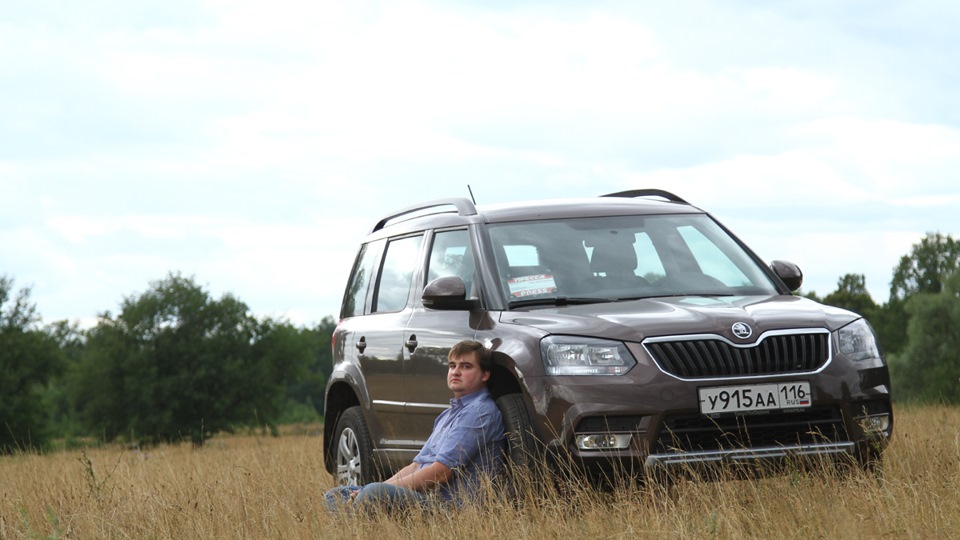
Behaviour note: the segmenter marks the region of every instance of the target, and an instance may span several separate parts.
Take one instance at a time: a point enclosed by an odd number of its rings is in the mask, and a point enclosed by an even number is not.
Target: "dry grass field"
[[[301,433],[279,437],[235,436],[214,439],[198,450],[188,444],[158,447],[144,451],[110,447],[59,452],[46,455],[24,454],[0,458],[0,539],[31,538],[484,538],[873,538],[952,538],[960,533],[960,409],[941,407],[898,408],[894,441],[888,451],[881,482],[871,475],[792,474],[759,480],[680,481],[673,485],[632,485],[604,493],[578,486],[528,495],[517,504],[496,501],[481,507],[425,515],[383,516],[328,515],[320,508],[323,493],[334,481],[323,469],[319,437]]]

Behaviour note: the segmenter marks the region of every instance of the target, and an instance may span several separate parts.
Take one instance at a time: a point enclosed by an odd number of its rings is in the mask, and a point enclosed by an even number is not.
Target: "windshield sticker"
[[[552,275],[546,274],[536,274],[532,275],[512,278],[507,281],[510,293],[513,297],[518,298],[545,294],[556,293],[557,289],[555,281]]]

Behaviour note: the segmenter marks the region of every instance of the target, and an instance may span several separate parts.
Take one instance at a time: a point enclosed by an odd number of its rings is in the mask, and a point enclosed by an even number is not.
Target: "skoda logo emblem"
[[[745,339],[749,338],[752,334],[752,328],[747,324],[742,322],[738,322],[733,324],[731,329],[733,333],[736,337],[741,339]]]

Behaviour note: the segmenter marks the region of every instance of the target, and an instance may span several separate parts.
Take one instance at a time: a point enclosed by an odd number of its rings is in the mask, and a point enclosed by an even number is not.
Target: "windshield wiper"
[[[525,307],[543,305],[559,307],[569,305],[577,305],[612,302],[616,299],[607,298],[585,297],[562,297],[536,298],[531,298],[512,301],[508,303],[509,308]]]
[[[736,294],[730,293],[704,293],[689,292],[685,293],[655,293],[642,296],[617,298],[616,301],[626,301],[646,299],[659,298],[690,297],[728,297],[737,296]]]

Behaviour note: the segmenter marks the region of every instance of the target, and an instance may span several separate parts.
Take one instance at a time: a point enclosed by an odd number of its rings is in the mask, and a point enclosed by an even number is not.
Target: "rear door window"
[[[413,283],[413,276],[416,270],[418,258],[422,241],[422,236],[414,236],[391,241],[387,244],[374,301],[373,312],[401,311],[406,307]]]

